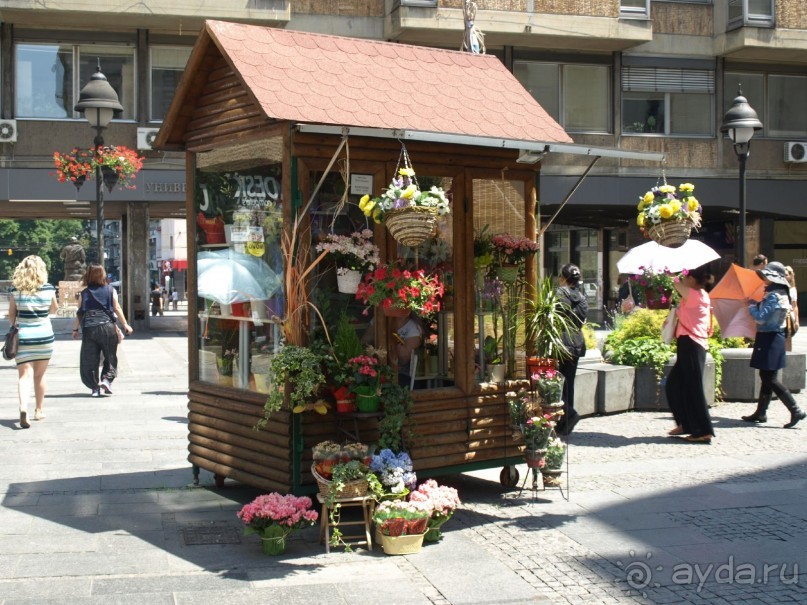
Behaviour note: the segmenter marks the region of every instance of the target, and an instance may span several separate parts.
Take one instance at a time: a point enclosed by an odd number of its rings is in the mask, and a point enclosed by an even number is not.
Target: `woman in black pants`
[[[579,290],[581,277],[580,269],[575,264],[566,264],[561,269],[559,277],[559,286],[556,291],[558,299],[567,309],[571,327],[563,336],[563,343],[566,349],[566,353],[562,355],[559,361],[558,369],[565,379],[563,389],[564,414],[556,427],[556,433],[569,435],[580,418],[574,406],[574,383],[579,360],[586,352],[585,340],[582,331],[582,326],[586,320],[588,308],[585,294]]]
[[[788,282],[784,265],[777,262],[771,262],[756,273],[766,282],[765,295],[759,304],[750,301],[749,312],[758,324],[750,365],[758,370],[762,384],[756,411],[752,415],[741,418],[748,422],[763,423],[767,421],[767,410],[774,392],[791,413],[791,419],[783,428],[792,428],[801,420],[805,418],[805,413],[797,404],[791,393],[777,378],[778,370],[786,366],[786,346],[785,329],[787,313],[791,307]]]
[[[665,393],[676,424],[669,435],[688,435],[687,440],[692,442],[711,443],[714,433],[703,386],[703,377],[711,325],[710,297],[707,292],[713,282],[713,277],[705,265],[690,271],[673,285],[682,298],[677,311],[676,339],[677,349],[676,361],[667,379]]]
[[[82,328],[82,343],[80,355],[80,376],[84,385],[91,390],[91,396],[98,397],[103,393],[107,395],[112,395],[111,384],[117,374],[117,353],[118,339],[115,320],[120,319],[122,326],[128,335],[134,331],[126,321],[118,301],[115,289],[108,285],[104,268],[97,264],[91,264],[84,275],[81,282],[86,286],[81,292],[81,303],[77,313],[73,331],[73,339],[79,338],[79,324]],[[103,368],[99,379],[99,363],[103,353]]]

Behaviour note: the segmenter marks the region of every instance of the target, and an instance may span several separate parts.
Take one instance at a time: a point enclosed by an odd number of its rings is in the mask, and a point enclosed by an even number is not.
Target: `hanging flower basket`
[[[431,236],[435,230],[438,216],[444,216],[450,214],[450,205],[449,200],[442,188],[433,186],[427,191],[421,191],[405,147],[402,146],[394,177],[388,187],[381,196],[371,199],[368,194],[361,198],[359,206],[366,216],[372,218],[375,222],[385,224],[396,241],[408,247],[416,247]]]
[[[79,150],[75,148],[69,153],[54,152],[53,158],[56,169],[56,177],[61,182],[70,181],[79,189],[86,180],[95,178],[97,168],[101,168],[103,182],[110,192],[117,186],[130,189],[136,188],[133,182],[136,175],[142,167],[143,161],[136,151],[122,146],[106,146],[87,150]]]
[[[666,247],[679,247],[689,238],[693,227],[697,229],[701,225],[702,207],[693,194],[695,186],[690,183],[682,183],[677,189],[673,186],[667,184],[665,179],[664,184],[653,188],[640,197],[638,207],[637,223],[645,236]]]
[[[398,210],[391,210],[386,214],[385,223],[393,238],[400,243],[409,247],[417,247],[434,233],[437,221],[437,211],[431,208],[411,207]]]
[[[361,271],[349,269],[339,267],[341,268],[337,268],[337,288],[340,293],[355,294],[362,277]]]
[[[662,222],[649,228],[648,233],[651,239],[664,246],[674,248],[681,247],[690,236],[692,225],[688,220],[680,220],[676,221]]]

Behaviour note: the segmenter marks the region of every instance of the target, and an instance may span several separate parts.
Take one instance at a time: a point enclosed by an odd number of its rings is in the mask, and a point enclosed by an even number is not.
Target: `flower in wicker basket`
[[[693,194],[695,186],[690,183],[682,183],[677,190],[674,186],[666,184],[652,188],[641,197],[638,206],[637,224],[646,237],[650,238],[665,246],[673,246],[680,245],[688,238],[691,228],[698,228],[701,223],[702,208],[700,203]]]

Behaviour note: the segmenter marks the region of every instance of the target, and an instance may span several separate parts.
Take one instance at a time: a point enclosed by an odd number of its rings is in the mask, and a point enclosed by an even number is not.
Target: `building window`
[[[172,235],[170,236],[169,237],[169,249],[172,250],[174,249],[174,236]]]
[[[732,28],[744,26],[769,27],[774,27],[774,0],[728,0],[728,27]]]
[[[149,119],[153,121],[162,121],[167,111],[182,75],[191,52],[191,47],[152,47],[151,52],[150,79],[150,96]]]
[[[620,17],[635,18],[649,18],[649,0],[620,0],[619,6],[620,13]]]
[[[118,119],[133,120],[135,116],[135,71],[134,48],[125,46],[50,44],[36,44],[20,43],[15,46],[15,104],[15,116],[21,118],[79,119],[83,116],[73,110],[81,88],[88,82],[100,63],[102,71],[117,93],[124,110]]]
[[[807,104],[807,76],[800,76],[784,74],[770,74],[731,72],[727,71],[724,76],[724,112],[730,107],[740,87],[750,105],[754,108],[763,124],[762,136],[786,138],[807,137],[807,114],[802,110]]]
[[[550,115],[569,132],[588,132],[607,133],[611,131],[610,70],[609,66],[574,64],[560,64],[525,61],[515,61],[513,74]]]
[[[714,70],[674,68],[662,68],[638,66],[624,66],[622,73],[622,134],[653,134],[691,136],[712,136],[714,121]]]

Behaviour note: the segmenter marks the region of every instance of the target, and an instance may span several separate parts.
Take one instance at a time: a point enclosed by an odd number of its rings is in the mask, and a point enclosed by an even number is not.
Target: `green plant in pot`
[[[396,453],[403,451],[406,445],[412,438],[414,428],[409,414],[412,406],[412,398],[409,390],[392,381],[387,381],[381,385],[381,398],[384,403],[383,417],[379,421],[378,427],[379,433],[378,446],[382,449],[388,449]]]
[[[288,394],[291,411],[297,413],[311,409],[323,414],[327,413],[327,404],[322,400],[317,400],[312,404],[326,380],[323,370],[323,358],[321,354],[307,347],[286,344],[270,361],[270,373],[273,383],[265,405],[265,416],[258,426],[265,425],[271,414],[283,408],[286,395]]]
[[[549,276],[539,284],[535,298],[527,300],[526,329],[526,343],[529,350],[533,350],[536,357],[546,359],[559,359],[569,352],[563,342],[563,335],[573,328],[574,324],[569,309],[558,297]]]

